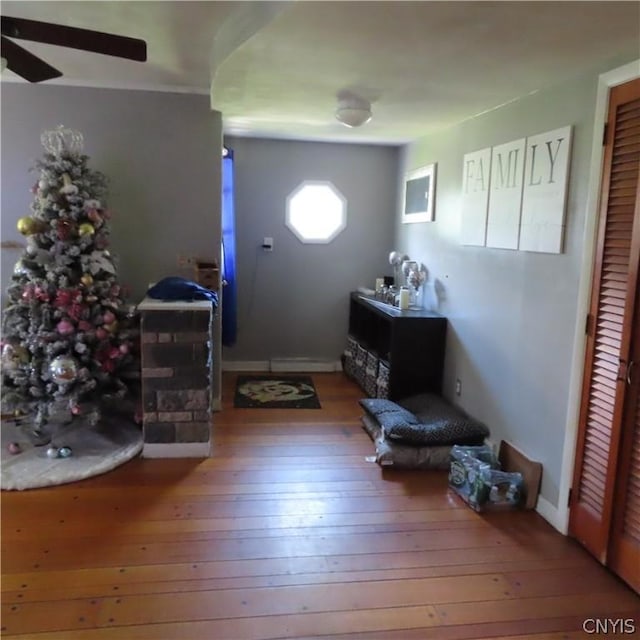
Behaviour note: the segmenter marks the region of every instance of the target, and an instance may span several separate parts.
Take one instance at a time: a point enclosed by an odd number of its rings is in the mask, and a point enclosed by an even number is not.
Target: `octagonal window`
[[[286,224],[293,233],[304,243],[327,243],[333,240],[346,226],[346,199],[330,182],[322,181],[304,181],[287,197],[286,216]]]

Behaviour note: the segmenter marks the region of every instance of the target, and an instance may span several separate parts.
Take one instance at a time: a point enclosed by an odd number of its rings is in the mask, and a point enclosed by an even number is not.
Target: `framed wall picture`
[[[434,205],[436,170],[436,164],[434,163],[412,171],[407,173],[405,178],[403,198],[402,221],[404,223],[426,222],[434,220]]]

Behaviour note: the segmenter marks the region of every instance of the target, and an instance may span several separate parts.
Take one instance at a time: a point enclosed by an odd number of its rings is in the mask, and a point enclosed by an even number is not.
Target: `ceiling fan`
[[[1,53],[3,65],[18,75],[33,83],[60,77],[63,73],[15,43],[8,38],[21,39],[82,50],[144,62],[147,58],[146,44],[143,40],[85,29],[25,19],[1,16]]]

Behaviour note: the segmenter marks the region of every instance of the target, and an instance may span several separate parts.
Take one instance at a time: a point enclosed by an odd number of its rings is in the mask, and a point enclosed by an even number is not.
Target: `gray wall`
[[[3,82],[1,99],[2,167],[2,240],[25,241],[16,230],[16,219],[28,214],[32,196],[30,189],[38,175],[28,170],[41,155],[40,133],[61,124],[82,131],[91,168],[104,172],[110,181],[108,204],[114,214],[112,221],[112,252],[120,258],[119,280],[132,288],[132,302],[139,302],[150,282],[168,275],[192,275],[176,269],[177,254],[219,257],[220,225],[221,115],[210,109],[208,96],[22,84]],[[20,250],[2,249],[2,287],[3,295]]]
[[[504,438],[544,465],[541,496],[557,507],[563,452],[575,331],[583,326],[584,318],[578,318],[577,298],[584,239],[584,232],[598,72],[555,88],[546,90],[447,130],[420,140],[406,148],[402,166],[408,170],[437,161],[436,222],[404,225],[397,219],[396,226],[399,247],[428,266],[432,282],[439,279],[445,290],[438,310],[449,318],[444,394],[490,426],[494,442]],[[574,125],[564,253],[556,255],[463,246],[459,242],[463,154],[566,125]],[[455,378],[462,380],[462,396],[455,397]]]
[[[238,294],[238,340],[236,345],[223,350],[224,361],[261,361],[281,357],[337,360],[345,347],[348,319],[348,293],[362,284],[373,288],[375,277],[389,272],[387,257],[392,247],[394,209],[397,196],[398,148],[391,147],[241,138],[225,138],[225,142],[235,152]],[[285,204],[287,196],[304,180],[327,180],[332,182],[347,200],[347,228],[328,244],[303,244],[285,225]],[[266,236],[274,237],[274,250],[269,254],[259,247]]]

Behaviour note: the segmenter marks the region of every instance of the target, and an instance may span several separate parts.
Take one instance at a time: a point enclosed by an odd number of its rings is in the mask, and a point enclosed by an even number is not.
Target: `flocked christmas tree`
[[[9,300],[4,311],[2,345],[3,406],[18,415],[29,416],[38,431],[61,412],[70,418],[81,417],[95,425],[105,400],[124,398],[137,367],[135,352],[136,332],[117,277],[114,259],[109,250],[109,211],[105,204],[106,180],[102,174],[89,168],[81,134],[61,127],[43,134],[41,138],[45,151],[43,158],[36,163],[39,179],[33,188],[32,215],[18,220],[18,229],[27,239],[26,249],[16,264],[7,292]]]

